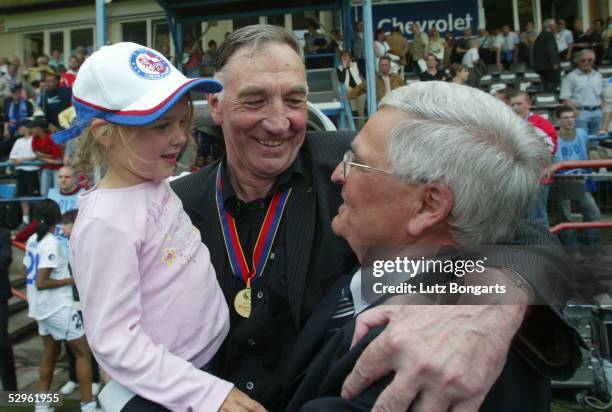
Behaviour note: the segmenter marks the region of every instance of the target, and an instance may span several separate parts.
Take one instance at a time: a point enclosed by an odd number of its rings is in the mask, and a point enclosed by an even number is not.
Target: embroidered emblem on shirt
[[[48,255],[48,259],[49,261],[53,261],[55,258],[55,254],[52,253]]]
[[[176,250],[173,248],[166,248],[164,251],[162,260],[168,265],[172,265],[175,260],[176,260],[177,256]]]

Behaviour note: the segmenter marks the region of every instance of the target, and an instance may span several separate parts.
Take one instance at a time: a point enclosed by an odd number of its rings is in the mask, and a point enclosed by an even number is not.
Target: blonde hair
[[[95,168],[107,163],[108,157],[108,148],[99,141],[95,136],[108,136],[111,138],[119,137],[126,148],[133,156],[138,156],[130,151],[128,141],[133,137],[134,131],[144,126],[123,126],[111,123],[107,123],[98,127],[94,133],[91,126],[86,127],[83,132],[77,139],[75,158],[72,163],[73,168],[81,175],[86,177],[87,181],[93,178]],[[191,99],[189,97],[188,102],[188,110],[184,128],[187,140],[185,150],[190,150],[193,154],[197,153],[197,145],[192,135],[191,131],[194,113]],[[191,168],[196,159],[194,155],[190,165],[180,164],[178,165]]]

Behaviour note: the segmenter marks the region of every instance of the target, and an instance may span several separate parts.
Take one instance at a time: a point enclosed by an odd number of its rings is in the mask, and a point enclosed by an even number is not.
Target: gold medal
[[[251,290],[250,285],[244,289],[238,292],[235,297],[234,302],[234,306],[237,313],[241,316],[247,318],[250,316],[251,310]]]

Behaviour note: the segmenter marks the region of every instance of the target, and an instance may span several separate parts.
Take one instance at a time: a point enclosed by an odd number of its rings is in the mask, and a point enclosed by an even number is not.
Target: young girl
[[[79,197],[79,210],[70,241],[70,258],[80,298],[88,338],[97,361],[115,382],[143,397],[173,411],[264,410],[261,406],[226,382],[203,371],[228,333],[229,325],[227,304],[217,281],[207,248],[202,244],[200,235],[183,210],[181,202],[164,180],[173,174],[177,159],[190,139],[192,110],[187,93],[192,89],[210,93],[222,90],[219,82],[207,79],[187,79],[158,52],[133,43],[119,43],[102,48],[87,59],[81,68],[73,87],[73,102],[77,115],[73,127],[54,135],[55,141],[62,142],[79,135],[76,163],[84,174],[104,161],[108,169],[101,182]],[[100,396],[104,407],[105,387]]]
[[[73,307],[72,280],[68,268],[68,260],[57,238],[53,233],[60,220],[60,208],[54,201],[45,198],[36,205],[34,212],[39,222],[35,233],[27,240],[25,256],[23,260],[27,273],[27,291],[29,310],[29,316],[37,320],[40,334],[43,340],[44,351],[40,366],[39,392],[50,391],[55,363],[60,352],[60,343],[64,339],[76,355],[76,369],[82,400],[81,411],[93,411],[96,407],[96,401],[92,398],[91,387],[91,353],[84,334],[83,322],[77,311]],[[49,411],[48,406],[38,405],[35,411]]]

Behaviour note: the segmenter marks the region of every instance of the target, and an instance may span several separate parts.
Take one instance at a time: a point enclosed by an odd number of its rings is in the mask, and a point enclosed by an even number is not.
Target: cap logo
[[[161,56],[147,49],[136,49],[130,56],[130,65],[135,74],[144,79],[153,80],[164,78],[170,73],[170,67],[167,61]]]

